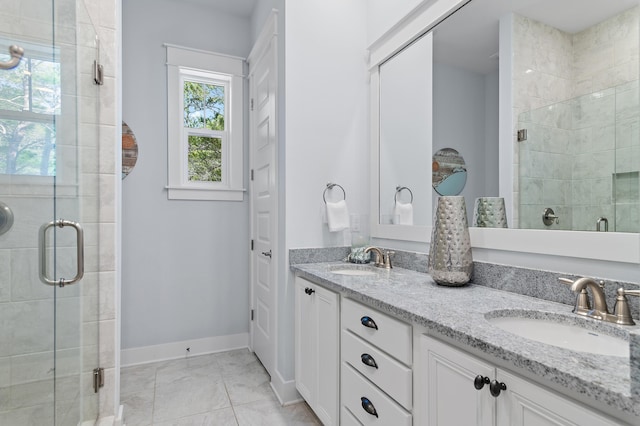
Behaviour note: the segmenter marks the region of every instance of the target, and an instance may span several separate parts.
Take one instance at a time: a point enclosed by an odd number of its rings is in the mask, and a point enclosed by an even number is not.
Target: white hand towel
[[[327,219],[330,232],[335,232],[344,230],[349,228],[350,226],[349,214],[346,202],[345,200],[334,202],[326,202],[327,214]]]
[[[413,225],[413,208],[412,203],[402,203],[398,201],[395,204],[394,211],[394,215],[398,221],[397,224],[402,225]]]

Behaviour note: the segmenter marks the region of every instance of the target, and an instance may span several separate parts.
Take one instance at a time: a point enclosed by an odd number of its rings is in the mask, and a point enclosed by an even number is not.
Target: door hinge
[[[254,240],[252,239],[250,243],[250,246],[252,252],[254,249]]]
[[[254,169],[251,169],[250,174],[250,180],[253,181],[254,179]]]
[[[527,139],[527,129],[519,129],[517,132],[517,141],[519,142],[526,141]]]
[[[93,371],[93,383],[94,393],[98,393],[99,389],[103,387],[104,387],[104,368],[95,368]]]
[[[251,309],[250,314],[250,320],[253,321],[254,319],[254,311],[255,310]]]
[[[253,111],[254,109],[254,100],[255,99],[251,98],[250,103],[250,110]]]
[[[93,76],[94,84],[97,85],[103,85],[103,65],[99,64],[97,60],[94,60],[93,67]]]

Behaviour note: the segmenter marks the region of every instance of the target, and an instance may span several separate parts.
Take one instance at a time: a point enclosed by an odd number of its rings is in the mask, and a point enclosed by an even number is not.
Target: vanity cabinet
[[[340,330],[339,315],[339,294],[333,292],[300,277],[296,277],[295,284],[295,372],[296,388],[325,426],[339,425],[339,334]]]
[[[506,426],[599,425],[605,426],[621,424],[572,400],[495,366],[466,352],[423,334],[420,338],[420,352],[423,376],[415,379],[420,381],[418,388],[420,394],[416,399],[416,406],[421,408],[422,423],[429,426],[467,425]],[[492,395],[491,387],[497,395]]]
[[[412,375],[412,326],[404,322],[345,297],[342,301],[341,313],[341,399],[343,418],[346,424],[378,424],[404,426],[411,426],[413,419],[411,411],[413,406]]]

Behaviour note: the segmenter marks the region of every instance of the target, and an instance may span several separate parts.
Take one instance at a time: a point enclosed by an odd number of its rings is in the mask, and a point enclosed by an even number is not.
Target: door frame
[[[273,257],[271,263],[271,272],[273,285],[272,312],[277,315],[274,319],[275,328],[272,333],[273,338],[271,351],[274,365],[263,365],[272,377],[276,374],[278,333],[277,332],[278,293],[279,263],[279,198],[278,194],[279,182],[278,139],[278,107],[277,38],[277,10],[273,9],[269,16],[247,59],[249,66],[249,93],[250,105],[249,109],[250,125],[249,148],[249,162],[251,173],[249,185],[250,223],[250,235],[251,241],[255,241],[255,229],[254,225],[255,207],[253,202],[254,186],[253,176],[254,164],[254,145],[256,138],[257,121],[255,116],[256,112],[251,104],[256,97],[253,72],[253,64],[268,54],[272,55],[272,63],[273,67],[270,72],[274,75],[274,97],[275,151],[274,162],[273,166],[275,175],[274,190],[271,203],[272,212],[274,217],[272,233],[272,249]],[[255,324],[252,317],[255,308],[253,304],[255,291],[256,254],[250,246],[250,263],[249,322],[250,326],[249,349],[254,352],[254,332]]]

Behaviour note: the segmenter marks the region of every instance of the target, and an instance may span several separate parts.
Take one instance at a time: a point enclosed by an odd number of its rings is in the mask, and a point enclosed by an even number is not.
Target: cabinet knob
[[[361,359],[362,363],[368,366],[378,369],[377,363],[376,362],[374,358],[370,355],[366,353],[365,353],[361,355]]]
[[[304,290],[307,295],[310,295],[314,293],[315,291],[316,290],[306,287],[308,288],[304,288],[306,289]]]
[[[363,316],[361,319],[361,324],[366,327],[376,329],[374,330],[378,330],[378,328],[376,324],[373,319],[368,316]]]
[[[491,381],[489,386],[490,392],[492,396],[497,397],[500,395],[501,391],[503,391],[507,389],[506,384],[502,382],[498,382],[497,380],[492,380],[494,381]]]
[[[485,384],[489,384],[491,382],[490,381],[489,377],[479,375],[475,377],[474,384],[475,389],[480,390],[484,387]]]
[[[362,405],[363,409],[369,414],[374,416],[378,419],[378,415],[376,410],[374,406],[369,399],[365,397],[361,397]]]

